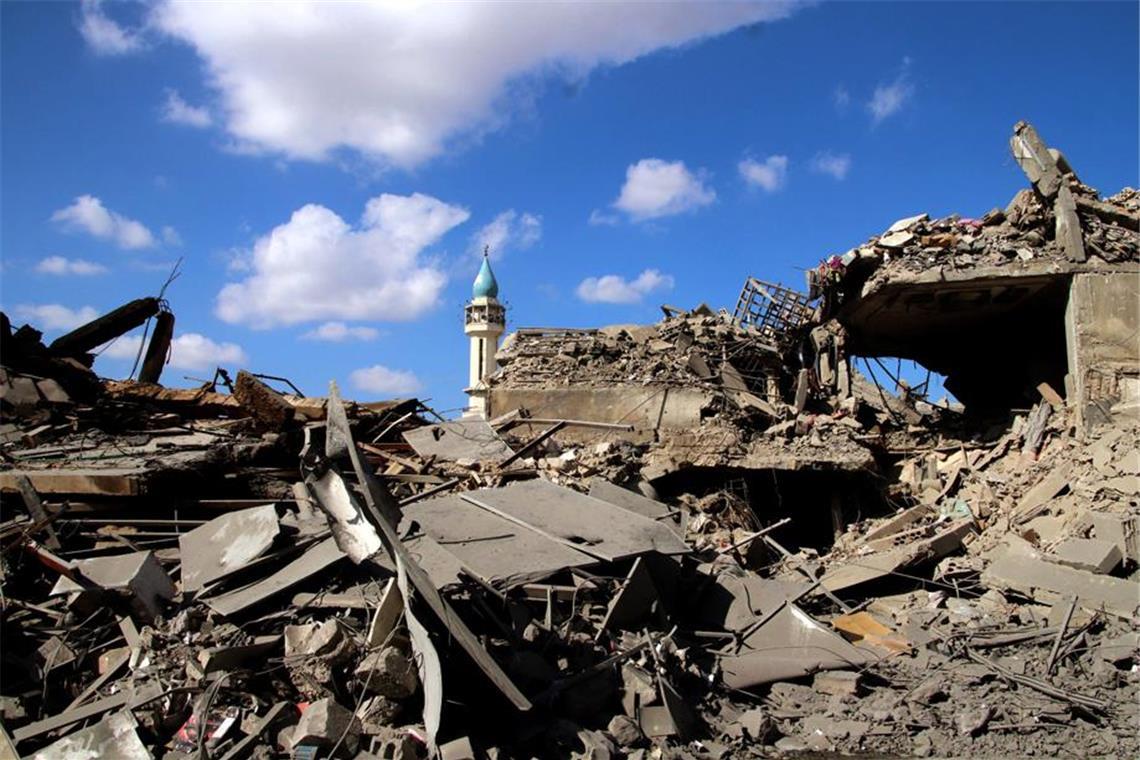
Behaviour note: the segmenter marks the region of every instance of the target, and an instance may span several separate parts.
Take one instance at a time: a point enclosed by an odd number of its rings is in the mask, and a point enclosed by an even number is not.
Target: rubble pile
[[[620,325],[591,330],[519,330],[507,338],[497,355],[501,368],[494,381],[502,387],[567,386],[584,383],[677,386],[720,385],[722,372],[728,372],[740,385],[767,395],[769,382],[774,391],[781,379],[783,364],[777,348],[763,341],[761,337],[703,305],[689,312],[667,307],[665,319],[656,325]]]
[[[1035,180],[1033,188],[1021,189],[1004,208],[994,208],[980,218],[966,218],[956,214],[936,220],[922,214],[897,220],[886,231],[844,254],[830,257],[807,274],[811,297],[828,296],[825,304],[832,308],[862,292],[872,291],[885,282],[908,273],[925,273],[988,268],[1030,269],[1045,263],[1068,271],[1091,256],[1105,264],[1140,261],[1140,191],[1128,187],[1103,200],[1096,189],[1082,183],[1059,152],[1045,148],[1031,127],[1021,122],[1015,129],[1014,153],[1032,180],[1039,175],[1037,167],[1026,163],[1046,154],[1052,158],[1053,187],[1046,189],[1044,179]],[[1078,233],[1076,242],[1055,231],[1064,227],[1063,212],[1053,199],[1068,193],[1068,210]],[[1021,138],[1041,146],[1036,156],[1027,147],[1021,156]]]
[[[139,299],[45,347],[34,327],[0,324],[0,636],[0,756],[153,758],[416,758],[549,757],[708,758],[836,753],[876,756],[1137,756],[1140,659],[1140,419],[1127,392],[1140,360],[1080,351],[1083,321],[1073,329],[1074,374],[1115,373],[1111,384],[1033,382],[1029,404],[982,412],[926,400],[920,387],[855,371],[847,312],[864,294],[844,290],[839,311],[803,307],[807,299],[750,277],[735,313],[667,308],[660,324],[584,330],[520,330],[500,351],[502,369],[487,382],[491,416],[444,420],[415,399],[366,404],[280,391],[288,380],[218,369],[213,382],[185,391],[149,382],[99,380],[90,370],[92,350],[148,318],[174,321],[159,299]],[[1064,236],[1065,194],[1043,174],[1000,222],[912,220],[896,230],[914,237],[878,263],[881,269],[975,263],[1037,229],[1053,277],[1077,277]],[[1075,201],[1087,266],[1140,276],[1134,231]],[[1097,203],[1136,214],[1136,193]],[[942,248],[921,239],[957,235]],[[1072,197],[1091,197],[1071,181]]]

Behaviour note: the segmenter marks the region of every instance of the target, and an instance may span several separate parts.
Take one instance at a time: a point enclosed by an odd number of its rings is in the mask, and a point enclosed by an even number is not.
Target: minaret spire
[[[485,245],[482,264],[473,284],[471,301],[466,305],[464,330],[470,341],[469,384],[465,390],[471,401],[465,415],[487,417],[489,412],[488,389],[485,380],[498,368],[495,359],[499,338],[505,330],[505,310],[498,300],[498,284],[490,265],[490,247]]]

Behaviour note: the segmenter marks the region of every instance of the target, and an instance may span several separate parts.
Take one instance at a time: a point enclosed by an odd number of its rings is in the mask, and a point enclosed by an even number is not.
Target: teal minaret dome
[[[478,274],[473,284],[472,293],[473,298],[496,298],[498,293],[498,285],[489,263],[488,252],[489,251],[485,250],[482,264]]]
[[[464,331],[470,340],[469,382],[465,392],[470,396],[470,404],[463,416],[487,418],[490,405],[490,390],[486,380],[498,370],[496,359],[499,339],[505,329],[505,308],[497,299],[499,288],[489,263],[489,247],[485,247],[482,265],[472,287],[472,300],[464,306]]]

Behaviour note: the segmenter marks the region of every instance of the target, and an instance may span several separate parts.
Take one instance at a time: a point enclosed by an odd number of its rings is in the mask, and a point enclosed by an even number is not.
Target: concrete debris
[[[748,277],[734,309],[666,307],[657,325],[517,329],[498,351],[499,368],[478,387],[486,415],[445,421],[415,398],[363,404],[275,390],[286,379],[221,369],[199,389],[171,389],[157,384],[175,320],[161,300],[140,298],[51,343],[0,315],[0,597],[0,753],[41,758],[200,756],[224,758],[729,757],[811,752],[875,756],[1138,756],[1140,564],[1140,363],[1135,336],[1140,328],[1140,191],[1101,198],[1028,124],[1018,123],[1011,147],[1031,186],[979,219],[914,215],[809,271],[808,293]],[[91,372],[91,350],[151,317],[157,322],[140,381],[102,381]],[[883,357],[912,358],[942,375],[957,401],[937,401]]]

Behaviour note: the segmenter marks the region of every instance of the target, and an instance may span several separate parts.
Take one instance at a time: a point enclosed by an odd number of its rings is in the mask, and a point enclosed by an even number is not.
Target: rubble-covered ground
[[[952,267],[962,277],[999,268],[1044,267],[1043,278],[1109,271],[1140,279],[1136,190],[1101,200],[1052,152],[1026,192],[980,220],[907,218],[867,244],[812,269],[809,307],[756,280],[746,287],[786,309],[777,329],[753,312],[667,309],[659,324],[583,330],[521,330],[502,347],[499,372],[487,381],[494,417],[444,421],[415,399],[367,404],[281,392],[279,379],[219,370],[214,382],[191,391],[94,377],[89,349],[166,308],[142,298],[46,346],[35,328],[0,322],[0,591],[0,757],[388,758],[870,756],[1140,756],[1140,419],[1127,391],[1140,357],[1119,363],[1112,405],[1095,389],[1040,378],[982,410],[925,400],[922,387],[858,371],[851,349],[877,336],[850,316],[879,292]],[[630,395],[638,412],[550,417],[550,408],[495,407],[496,399],[569,390],[586,397]],[[1067,232],[1062,180],[1073,198],[1081,251]],[[669,395],[688,400],[666,414]]]

